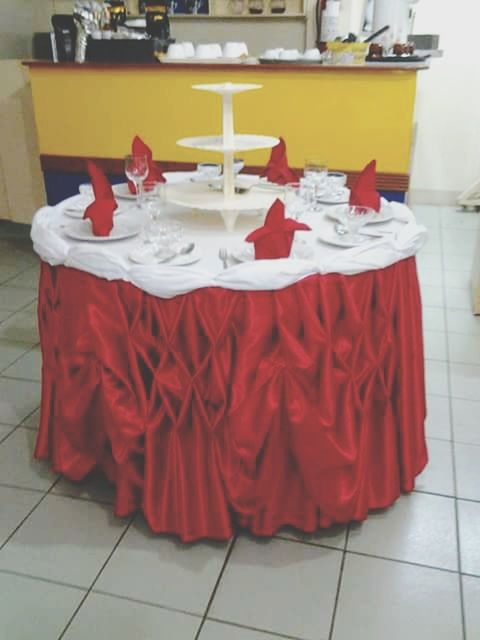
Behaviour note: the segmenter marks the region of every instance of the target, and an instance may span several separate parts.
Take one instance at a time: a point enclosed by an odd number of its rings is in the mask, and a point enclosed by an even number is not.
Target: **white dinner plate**
[[[139,246],[129,254],[130,261],[144,265],[164,264],[167,266],[184,266],[196,263],[201,259],[200,253],[195,249],[190,253],[169,258],[169,253],[158,253],[155,248],[151,247]]]
[[[233,249],[230,254],[233,259],[238,262],[246,262],[253,261],[255,258],[254,244],[244,242]],[[314,251],[311,245],[308,244],[304,241],[294,240],[290,255],[290,258],[295,259],[313,259],[314,255]]]
[[[68,217],[76,219],[83,219],[84,214],[86,209],[89,205],[83,206],[70,206],[64,209],[63,208],[63,213]],[[114,212],[115,216],[125,212],[127,210],[118,208]]]
[[[106,242],[126,239],[138,235],[141,230],[141,226],[138,221],[126,220],[121,220],[115,221],[109,236],[94,236],[90,220],[76,220],[65,226],[63,230],[66,235],[76,240],[96,242]]]
[[[334,230],[330,230],[332,231],[324,232],[317,236],[317,240],[325,244],[343,248],[352,248],[360,246],[370,241],[377,239],[370,236],[364,236],[364,239],[360,242],[352,242],[352,240],[345,236],[338,235]]]
[[[388,222],[394,218],[394,213],[392,208],[389,203],[385,204],[382,203],[382,207],[380,212],[365,224],[375,224]],[[333,206],[326,211],[326,215],[332,219],[337,221],[342,222],[342,209],[345,205],[339,205],[337,206]]]

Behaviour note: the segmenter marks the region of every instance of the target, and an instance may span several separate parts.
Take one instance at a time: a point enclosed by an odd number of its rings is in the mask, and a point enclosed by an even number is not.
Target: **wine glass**
[[[346,206],[343,215],[344,222],[348,232],[345,238],[356,244],[360,244],[367,239],[359,233],[360,229],[372,219],[375,212],[374,210],[368,207],[360,206]]]
[[[147,178],[149,171],[148,161],[145,155],[140,156],[132,155],[128,155],[125,159],[125,173],[128,179],[135,184],[136,192],[136,197],[137,207],[141,209],[142,195],[142,187],[143,181]]]

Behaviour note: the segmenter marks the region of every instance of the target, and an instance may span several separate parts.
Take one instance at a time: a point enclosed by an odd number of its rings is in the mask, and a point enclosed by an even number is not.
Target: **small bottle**
[[[286,0],[270,0],[270,10],[272,14],[281,14],[285,13],[286,9]]]
[[[248,0],[248,9],[250,14],[257,15],[262,14],[264,10],[264,0]]]

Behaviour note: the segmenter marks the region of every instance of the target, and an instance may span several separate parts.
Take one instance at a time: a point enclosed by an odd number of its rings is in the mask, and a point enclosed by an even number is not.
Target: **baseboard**
[[[424,190],[420,189],[411,189],[408,194],[408,203],[413,205],[418,204],[430,204],[440,206],[453,206],[457,204],[457,200],[461,192],[457,191]]]

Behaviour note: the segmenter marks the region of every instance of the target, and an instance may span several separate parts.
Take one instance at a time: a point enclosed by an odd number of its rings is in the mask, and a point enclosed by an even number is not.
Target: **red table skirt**
[[[153,532],[176,533],[184,542],[201,538],[228,539],[237,524],[256,535],[269,536],[286,524],[308,532],[337,523],[365,519],[369,510],[389,506],[404,491],[412,491],[415,477],[428,462],[424,434],[425,400],[421,308],[415,261],[412,257],[390,267],[353,276],[314,275],[280,291],[239,292],[217,288],[202,289],[168,300],[156,298],[123,281],[110,282],[74,269],[42,264],[39,299],[39,320],[43,358],[41,419],[35,457],[50,460],[53,470],[77,482],[99,467],[116,487],[115,514],[123,517],[141,508]]]

